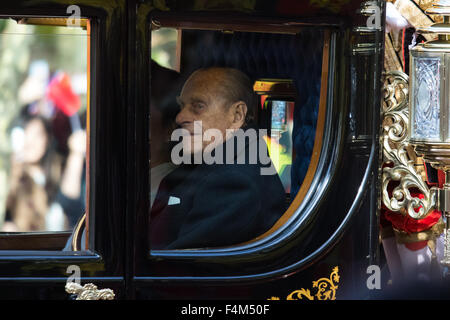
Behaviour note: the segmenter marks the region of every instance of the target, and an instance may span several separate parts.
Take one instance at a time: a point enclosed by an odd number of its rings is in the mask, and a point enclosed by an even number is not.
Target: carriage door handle
[[[109,289],[98,289],[94,284],[90,283],[86,284],[83,286],[75,282],[68,282],[65,287],[65,291],[72,295],[73,300],[113,300],[115,296],[113,290]]]

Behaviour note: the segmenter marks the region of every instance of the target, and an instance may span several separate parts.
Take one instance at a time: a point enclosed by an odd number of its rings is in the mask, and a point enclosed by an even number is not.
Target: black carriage
[[[285,298],[322,299],[369,298],[371,292],[367,286],[368,266],[381,264],[380,254],[378,208],[379,135],[384,31],[384,1],[124,1],[19,1],[0,4],[1,19],[12,19],[26,25],[66,25],[73,16],[68,7],[72,5],[79,9],[86,46],[88,89],[86,115],[87,144],[86,157],[86,212],[76,226],[83,225],[86,231],[83,238],[79,229],[48,232],[0,232],[0,298],[5,299],[67,299],[70,295],[64,289],[75,265],[80,272],[81,284],[93,283],[100,289],[110,288],[118,299],[258,299]],[[215,65],[237,68],[249,75],[255,82],[254,90],[259,98],[258,125],[272,134],[286,133],[290,146],[289,156],[284,164],[287,210],[269,231],[250,241],[228,247],[173,250],[153,250],[147,236],[149,228],[150,158],[150,113],[152,75],[152,39],[157,32],[175,35],[172,50],[173,68],[186,75],[198,68]],[[71,249],[63,250],[73,232]]]

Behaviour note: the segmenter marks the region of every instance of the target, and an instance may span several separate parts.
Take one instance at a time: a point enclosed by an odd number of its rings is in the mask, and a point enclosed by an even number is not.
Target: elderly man
[[[280,180],[277,174],[263,174],[261,170],[264,166],[259,159],[253,162],[249,161],[256,149],[251,149],[252,141],[247,140],[239,145],[239,141],[230,148],[222,147],[240,137],[234,133],[250,128],[253,117],[253,109],[255,104],[252,83],[246,75],[236,69],[215,67],[198,70],[191,75],[185,83],[178,99],[181,109],[176,118],[176,122],[181,127],[183,141],[181,142],[183,159],[191,159],[206,153],[213,154],[216,161],[209,163],[205,161],[185,161],[162,181],[152,210],[150,222],[151,228],[150,238],[152,249],[169,249],[228,246],[248,241],[270,229],[285,211],[285,194]],[[212,130],[215,134],[212,138],[206,134]],[[267,146],[263,149],[267,156]],[[234,161],[240,156],[242,161]],[[172,157],[177,154],[172,151]]]

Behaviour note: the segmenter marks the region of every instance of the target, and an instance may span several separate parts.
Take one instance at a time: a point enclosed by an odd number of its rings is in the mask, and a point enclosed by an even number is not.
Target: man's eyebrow
[[[204,98],[198,97],[191,97],[189,100],[190,103],[206,103]],[[181,106],[184,106],[185,104],[185,102],[180,98],[182,97],[178,96],[176,98],[177,103]]]
[[[190,102],[193,103],[207,103],[207,100],[204,98],[200,96],[194,96],[190,98]]]

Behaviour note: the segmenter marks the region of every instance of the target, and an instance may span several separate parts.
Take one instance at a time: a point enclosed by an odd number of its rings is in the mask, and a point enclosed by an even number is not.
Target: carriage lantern
[[[423,157],[424,161],[439,170],[445,172],[445,183],[442,188],[432,188],[430,193],[432,205],[427,209],[421,208],[422,211],[414,217],[421,218],[427,215],[430,209],[436,208],[442,212],[446,220],[445,235],[444,259],[440,262],[446,267],[450,267],[450,150],[450,24],[450,0],[442,0],[434,3],[426,12],[428,14],[439,15],[443,16],[443,22],[434,24],[430,26],[417,28],[417,33],[437,35],[436,39],[415,45],[410,51],[409,123],[409,144],[413,146],[417,155]]]

